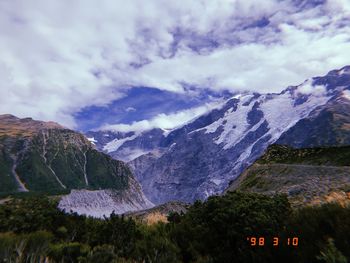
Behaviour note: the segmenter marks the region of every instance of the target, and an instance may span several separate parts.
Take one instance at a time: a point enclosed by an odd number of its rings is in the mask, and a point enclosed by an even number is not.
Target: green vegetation
[[[113,159],[107,155],[101,153],[92,149],[87,152],[87,165],[86,170],[89,178],[89,182],[90,186],[94,189],[105,189],[111,188],[119,190],[125,189],[128,185],[128,178],[132,176],[132,174],[128,167],[123,162]]]
[[[244,179],[240,185],[239,189],[242,191],[245,191],[250,189],[254,187],[259,189],[262,190],[266,190],[270,189],[268,187],[272,188],[268,181],[261,177],[260,177],[256,174],[252,174]]]
[[[14,199],[12,198],[21,199],[26,199],[34,197],[42,198],[46,197],[51,198],[57,198],[61,195],[67,195],[69,194],[71,190],[67,189],[59,189],[61,190],[41,191],[36,191],[20,192],[16,191],[12,192],[4,192],[0,193],[0,198],[9,198]]]
[[[45,192],[49,193],[59,191],[64,189],[55,176],[69,189],[107,189],[112,188],[118,190],[122,190],[128,187],[128,179],[132,174],[128,167],[123,163],[95,150],[91,146],[82,135],[69,130],[57,129],[50,130],[43,130],[35,134],[28,138],[0,136],[0,193],[6,193],[15,192],[18,187],[13,175],[12,170],[14,159],[16,157],[16,171],[22,181],[30,191]],[[86,183],[85,176],[86,175],[88,184]]]
[[[324,250],[322,250],[320,255],[317,257],[320,261],[332,263],[334,262],[341,263],[347,263],[347,259],[346,258],[335,246],[333,238],[328,240],[328,245],[326,246]]]
[[[287,146],[277,145],[273,145],[268,148],[266,153],[256,162],[259,164],[272,164],[276,163],[293,164],[319,165],[334,166],[350,166],[350,146],[336,147],[312,148],[307,148],[297,149],[291,148]]]
[[[41,155],[40,149],[36,147],[32,147],[22,158],[19,162],[16,170],[25,184],[26,184],[27,188],[33,191],[58,190],[62,188],[57,181],[47,165],[45,164]]]
[[[159,223],[151,225],[140,224],[130,218],[114,215],[104,220],[83,217],[75,214],[67,215],[56,209],[56,200],[45,197],[29,197],[20,199],[16,198],[0,206],[0,262],[150,262],[277,262],[345,262],[350,259],[350,238],[348,234],[350,230],[350,208],[344,208],[336,204],[329,204],[317,207],[310,207],[292,211],[286,196],[270,196],[233,192],[223,196],[210,197],[206,202],[197,202],[184,214],[171,213],[168,218],[169,223]],[[246,237],[264,237],[264,246],[251,246]],[[287,244],[287,240],[292,237],[299,237],[298,247]],[[273,237],[279,237],[279,246],[273,247]]]
[[[0,188],[0,192],[10,190],[16,190],[17,188],[16,182],[12,174],[11,167],[12,169],[12,162],[13,162],[6,153],[5,150],[1,144],[0,145],[0,183],[1,181]]]
[[[247,169],[235,180],[228,187],[227,191],[235,191],[235,190],[265,194],[283,193],[288,195],[289,200],[294,207],[329,202],[329,200],[337,200],[343,204],[350,203],[349,193],[350,179],[349,175],[350,171],[350,146],[338,147],[310,148],[296,149],[281,145],[271,145],[263,156]]]

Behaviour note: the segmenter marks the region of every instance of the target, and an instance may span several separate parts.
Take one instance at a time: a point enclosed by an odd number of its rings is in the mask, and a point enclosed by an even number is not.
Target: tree
[[[322,249],[319,256],[317,256],[318,261],[319,260],[328,263],[347,263],[347,259],[346,258],[336,247],[333,239],[329,238],[327,244],[323,250]]]

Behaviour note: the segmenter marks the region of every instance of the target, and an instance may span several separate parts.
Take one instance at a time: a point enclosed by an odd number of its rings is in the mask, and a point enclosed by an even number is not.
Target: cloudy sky
[[[350,64],[350,0],[202,0],[184,1],[166,0],[128,1],[106,0],[51,0],[0,0],[0,113],[11,113],[21,117],[28,116],[43,120],[53,120],[72,128],[87,129],[114,124],[124,127],[171,127],[204,112],[217,104],[221,96],[244,91],[277,92],[289,85],[296,85],[313,76],[325,74],[330,70]]]

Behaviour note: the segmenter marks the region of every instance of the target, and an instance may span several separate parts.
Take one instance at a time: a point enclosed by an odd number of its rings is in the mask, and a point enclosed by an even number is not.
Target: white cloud
[[[181,111],[176,112],[171,114],[159,114],[155,117],[149,120],[145,120],[134,122],[131,124],[107,124],[101,127],[100,130],[111,130],[123,132],[127,132],[131,131],[140,132],[151,129],[156,128],[166,129],[167,130],[176,128],[182,125],[215,108],[220,106],[222,103],[222,101],[215,101],[217,102],[208,103],[202,106]]]
[[[20,116],[30,116],[40,119],[58,121],[73,128],[75,124],[72,114],[85,106],[96,105],[106,105],[113,100],[124,95],[125,88],[129,86],[149,86],[176,92],[186,92],[180,83],[186,83],[205,88],[239,90],[245,89],[263,92],[279,91],[290,84],[298,84],[308,77],[324,74],[329,70],[349,64],[350,50],[350,28],[349,24],[350,5],[348,0],[329,0],[323,5],[300,8],[295,1],[266,0],[262,1],[246,0],[187,1],[141,0],[124,1],[106,0],[97,1],[87,0],[81,1],[5,0],[0,2],[0,93],[0,113],[11,113]],[[269,20],[269,25],[264,27],[251,26],[264,18]]]
[[[350,90],[347,90],[343,91],[343,92],[342,96],[348,100],[350,100]]]
[[[315,96],[324,96],[327,92],[327,88],[323,85],[312,85],[312,81],[311,80],[307,80],[309,81],[306,81],[301,85],[298,87],[298,92],[304,94],[312,94]]]
[[[134,112],[137,110],[133,107],[128,107],[124,110],[127,112]]]

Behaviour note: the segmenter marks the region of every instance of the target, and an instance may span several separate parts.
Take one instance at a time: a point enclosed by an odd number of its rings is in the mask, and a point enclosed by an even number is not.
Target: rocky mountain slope
[[[159,157],[167,147],[161,143],[165,138],[165,130],[155,128],[153,129],[141,132],[126,132],[102,131],[90,131],[86,133],[87,138],[101,151],[107,153],[114,158],[123,161],[128,162],[135,159],[140,156],[151,153]]]
[[[296,206],[308,204],[318,204],[326,202],[335,201],[345,204],[350,204],[350,146],[315,148],[305,148],[299,149],[293,148],[286,146],[274,145],[269,147],[265,154],[236,179],[232,182],[227,191],[232,191],[236,190],[269,194],[284,193],[288,195],[292,203]]]
[[[154,206],[143,194],[140,186],[133,177],[129,177],[129,186],[124,189],[116,191],[115,189],[95,190],[94,191],[88,190],[72,190],[70,194],[63,196],[59,204],[59,208],[67,212],[74,212],[81,215],[86,215],[101,218],[110,216],[111,213],[120,214],[148,209]]]
[[[92,190],[109,189],[114,192],[125,193],[124,198],[131,198],[129,189],[133,189],[135,200],[142,209],[150,207],[151,203],[144,197],[139,185],[134,179],[132,174],[127,165],[95,150],[89,141],[83,135],[51,122],[45,122],[35,121],[30,118],[20,119],[11,115],[0,115],[0,182],[0,193],[23,191],[38,191],[48,193],[57,193],[68,192],[72,189],[85,189]],[[76,191],[71,193],[69,197],[73,198]],[[80,205],[85,206],[84,202],[80,201]],[[113,205],[119,205],[116,201]]]
[[[349,138],[348,110],[350,87],[350,66],[329,72],[326,76],[310,79],[298,86],[290,86],[278,94],[244,94],[233,97],[224,104],[177,129],[169,132],[158,131],[159,136],[155,138],[145,136],[148,132],[130,135],[127,140],[114,139],[113,143],[109,142],[103,147],[114,145],[114,154],[122,153],[123,145],[127,143],[131,145],[142,138],[143,145],[152,145],[147,154],[141,155],[129,162],[146,195],[153,202],[158,204],[173,200],[192,202],[197,199],[204,199],[211,195],[220,193],[226,189],[230,181],[234,180],[246,168],[262,155],[268,146],[276,142],[301,147],[338,144],[347,145]]]
[[[310,114],[307,118],[301,120],[293,127],[281,136],[276,143],[287,145],[298,148],[309,147],[333,146],[336,145],[341,146],[350,145],[350,90],[345,90],[333,98],[325,105],[318,107],[313,111]]]

